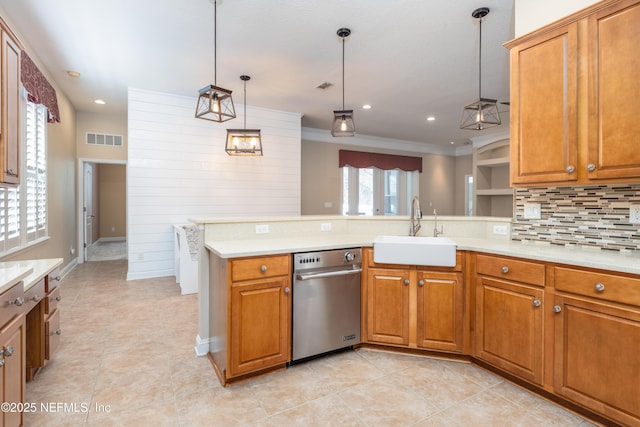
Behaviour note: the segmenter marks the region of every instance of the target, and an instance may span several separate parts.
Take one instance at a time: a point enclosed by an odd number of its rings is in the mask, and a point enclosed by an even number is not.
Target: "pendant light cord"
[[[345,107],[345,101],[344,103],[345,95],[345,83],[344,85],[345,77],[345,65],[344,67],[345,61],[345,38],[343,35],[342,40],[342,108],[344,111]]]
[[[217,0],[214,0],[214,86],[217,86]]]
[[[244,80],[244,105],[243,103],[244,109],[244,129],[247,129],[246,122],[246,80]]]
[[[479,21],[479,26],[480,24],[479,31],[479,97],[479,101],[482,97],[481,96],[481,85],[482,77],[481,79],[482,61],[482,18],[480,18]]]

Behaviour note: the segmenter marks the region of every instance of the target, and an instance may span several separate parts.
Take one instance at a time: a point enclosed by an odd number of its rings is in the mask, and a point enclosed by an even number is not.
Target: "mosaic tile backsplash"
[[[512,227],[512,240],[549,242],[554,245],[591,247],[615,251],[640,251],[640,224],[630,224],[629,219],[629,204],[640,204],[640,184],[615,184],[574,187],[560,187],[516,189],[514,219]],[[524,219],[524,203],[539,203],[541,207],[541,219]]]

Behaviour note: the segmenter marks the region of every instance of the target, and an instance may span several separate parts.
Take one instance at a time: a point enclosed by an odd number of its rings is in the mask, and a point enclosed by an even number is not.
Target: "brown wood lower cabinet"
[[[582,298],[560,295],[555,298],[555,357],[554,386],[557,393],[573,401],[626,425],[640,425],[640,310],[624,308]]]
[[[215,345],[210,346],[209,357],[222,384],[226,385],[238,379],[251,374],[286,366],[291,357],[291,321],[292,311],[291,254],[225,259],[209,253],[210,309],[212,314],[209,326]]]
[[[457,265],[451,268],[443,267],[403,266],[399,268],[390,268],[377,266],[373,263],[370,249],[366,249],[363,258],[369,262],[366,277],[366,299],[363,303],[363,312],[365,312],[367,341],[371,343],[454,352],[462,352],[464,336],[464,285],[462,269],[462,254],[458,255]]]
[[[0,356],[0,393],[1,401],[16,405],[24,402],[26,365],[25,360],[26,337],[25,330],[25,316],[21,314],[0,329],[0,350],[2,354]],[[0,418],[3,427],[14,427],[21,426],[23,420],[22,411],[1,411]],[[20,282],[19,286],[23,286]]]
[[[290,358],[290,347],[289,343],[291,303],[290,280],[288,276],[261,280],[233,283],[231,289],[231,299],[230,358],[229,373],[232,377],[263,369],[276,365],[285,364]]]
[[[521,285],[511,282],[481,276],[477,279],[476,290],[476,356],[481,359],[521,378],[539,385],[543,385],[543,289]]]

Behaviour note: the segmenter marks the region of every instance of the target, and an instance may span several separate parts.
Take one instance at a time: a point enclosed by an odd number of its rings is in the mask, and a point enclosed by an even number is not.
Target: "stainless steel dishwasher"
[[[293,362],[354,345],[360,343],[361,258],[363,253],[360,248],[334,250],[302,253],[294,254],[293,290],[292,355]]]

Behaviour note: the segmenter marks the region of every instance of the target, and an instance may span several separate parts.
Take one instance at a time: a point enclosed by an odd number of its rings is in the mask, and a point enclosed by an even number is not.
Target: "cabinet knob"
[[[553,311],[556,313],[560,313],[562,311],[562,307],[558,305],[554,305],[553,307]]]
[[[5,362],[4,358],[0,359],[0,367],[4,366]]]
[[[57,302],[61,301],[61,296],[59,295],[55,297],[55,301],[59,301]]]
[[[587,166],[587,170],[590,172],[591,172],[595,171],[596,167],[595,164],[591,163],[590,162]]]
[[[284,293],[288,295],[289,293],[290,295],[290,289],[289,287],[285,287],[284,289]]]
[[[39,298],[38,295],[34,295],[31,299],[32,301],[37,302],[40,300],[40,296]]]
[[[508,266],[503,266],[501,269],[502,273],[505,274],[509,272],[509,270]]]
[[[10,306],[12,304],[17,306],[21,306],[23,305],[25,301],[23,297],[19,297],[14,300],[9,302]]]
[[[404,281],[404,285],[408,285],[410,284],[410,280],[409,279],[405,279]]]
[[[266,265],[262,265],[260,268],[260,270],[263,274],[264,273],[267,271],[267,267]]]
[[[4,355],[5,357],[9,357],[13,355],[14,351],[14,348],[11,346],[9,346],[4,349],[5,350],[0,351],[0,355]]]
[[[539,299],[534,299],[533,302],[533,306],[536,307],[540,307],[542,303],[541,302]]]
[[[13,169],[8,169],[10,170],[5,170],[5,174],[9,176],[17,177],[18,176],[16,172],[13,171]]]
[[[572,165],[570,165],[566,167],[566,172],[569,173],[573,173],[575,171],[575,167]]]
[[[419,286],[422,287],[424,286],[424,280],[419,280],[418,283]]]
[[[599,282],[594,285],[595,292],[604,292],[605,288],[605,285],[602,283]]]
[[[61,279],[60,276],[54,276],[56,277],[52,277],[51,280],[58,281],[62,280]]]
[[[52,336],[55,335],[61,335],[62,332],[61,329],[58,329],[52,332],[51,333],[50,335]]]

